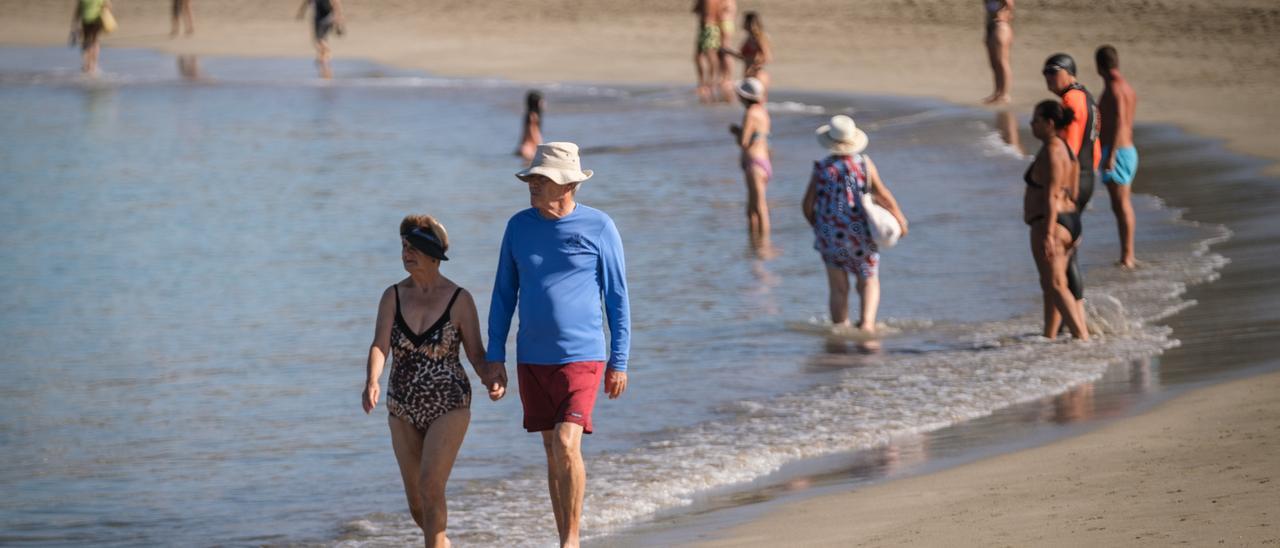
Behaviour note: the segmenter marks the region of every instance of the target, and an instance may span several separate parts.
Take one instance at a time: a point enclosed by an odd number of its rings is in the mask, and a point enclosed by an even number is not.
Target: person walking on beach
[[[736,31],[735,26],[737,11],[737,0],[719,0],[718,24],[720,29],[720,45],[714,53],[717,66],[720,99],[725,102],[730,102],[734,83],[732,76],[733,72],[731,57],[724,48],[732,43]]]
[[[98,69],[98,60],[100,49],[100,38],[103,33],[111,32],[114,23],[107,23],[114,20],[110,12],[111,6],[110,0],[76,0],[71,24],[73,41],[78,40],[81,46],[82,64],[82,72],[93,75]]]
[[[763,83],[753,77],[742,81],[735,90],[745,108],[741,125],[731,123],[729,130],[741,150],[740,162],[748,192],[746,211],[749,233],[753,239],[763,238],[769,234],[770,224],[766,193],[768,183],[772,176],[772,169],[768,139],[771,127],[770,117],[764,105],[765,91]]]
[[[180,20],[185,21],[186,29],[186,35],[191,36],[194,32],[193,14],[191,4],[192,0],[172,0],[172,6],[171,29],[170,37],[177,37],[180,29]]]
[[[1042,71],[1048,90],[1061,98],[1062,106],[1072,111],[1074,115],[1066,126],[1056,126],[1080,165],[1078,189],[1075,202],[1077,211],[1084,211],[1093,193],[1100,157],[1099,126],[1100,117],[1095,100],[1086,88],[1076,80],[1077,69],[1074,59],[1065,53],[1057,53],[1046,59]],[[1072,249],[1067,265],[1069,287],[1077,302],[1078,314],[1084,318],[1083,301],[1084,297],[1083,278],[1077,255],[1078,247]]]
[[[869,141],[867,134],[857,127],[853,119],[844,115],[837,115],[816,131],[817,140],[830,154],[815,163],[803,201],[803,214],[814,230],[815,240],[814,247],[820,254],[826,269],[829,286],[829,309],[832,323],[837,326],[850,326],[848,307],[850,273],[857,278],[856,288],[861,300],[860,318],[856,326],[866,334],[876,333],[876,318],[880,297],[878,248],[871,236],[861,197],[869,192],[876,203],[891,212],[902,228],[901,238],[908,234],[908,221],[868,155],[862,154]]]
[[[1014,0],[982,0],[986,14],[985,41],[989,62],[993,72],[994,82],[994,92],[982,101],[987,104],[1001,104],[1010,102],[1011,70],[1010,53],[1013,36],[1012,23],[1014,7]]]
[[[308,7],[312,7],[313,15],[313,40],[316,51],[316,63],[321,78],[327,79],[332,77],[332,73],[330,63],[332,52],[328,42],[328,35],[332,31],[341,36],[344,32],[344,24],[341,0],[303,0],[296,15],[299,20],[304,18]]]
[[[1116,218],[1121,248],[1121,257],[1117,264],[1126,269],[1134,269],[1137,264],[1134,251],[1135,218],[1131,202],[1131,187],[1138,165],[1138,155],[1133,139],[1133,126],[1137,103],[1136,93],[1119,71],[1118,51],[1110,45],[1104,45],[1095,52],[1095,61],[1098,74],[1104,79],[1105,88],[1100,98],[1099,108],[1101,120],[1101,162],[1104,183],[1110,196],[1112,210]]]
[[[697,94],[701,102],[712,102],[714,94],[713,90],[719,84],[719,51],[723,44],[721,37],[722,30],[719,19],[722,0],[695,0],[692,11],[697,16],[698,24],[695,41],[694,60],[697,77]]]
[[[580,184],[592,177],[592,171],[581,169],[578,146],[567,141],[539,144],[532,165],[515,176],[527,183],[531,206],[509,219],[502,241],[489,315],[489,341],[487,358],[505,378],[506,344],[514,311],[520,311],[516,349],[519,390],[524,413],[523,426],[529,432],[541,432],[548,468],[549,492],[561,546],[578,547],[586,479],[581,451],[582,435],[592,433],[592,413],[603,374],[605,391],[611,400],[622,395],[626,388],[630,334],[630,315],[622,240],[611,218],[603,212],[575,201]],[[606,319],[610,338],[607,355],[603,331]]]
[[[526,111],[524,116],[521,141],[515,153],[528,162],[532,160],[537,146],[542,142],[541,117],[544,104],[542,94],[535,90],[529,90],[526,96]]]
[[[1077,306],[1078,295],[1073,295],[1068,283],[1068,262],[1079,242],[1081,234],[1081,210],[1077,206],[1080,181],[1078,172],[1081,168],[1074,154],[1059,132],[1071,123],[1075,115],[1074,111],[1050,100],[1036,105],[1031,123],[1032,134],[1042,142],[1042,147],[1025,174],[1024,221],[1030,228],[1030,246],[1039,274],[1044,306],[1044,337],[1055,338],[1064,319],[1073,336],[1083,341],[1089,338],[1082,307]]]
[[[394,359],[387,394],[388,419],[394,453],[398,462],[411,515],[425,536],[426,547],[450,546],[446,535],[447,509],[444,489],[470,420],[471,384],[459,358],[459,345],[465,347],[467,357],[495,401],[505,394],[505,377],[485,360],[476,308],[471,294],[440,273],[441,262],[447,260],[448,236],[443,226],[429,215],[409,215],[400,224],[402,264],[409,276],[385,290],[379,302],[374,339],[369,350],[366,381],[362,396],[363,409],[368,414],[377,406],[381,393],[379,379],[389,351]]]
[[[744,18],[744,27],[748,33],[739,50],[735,51],[725,48],[721,50],[725,53],[742,60],[744,65],[743,78],[755,78],[761,82],[767,91],[770,84],[770,77],[764,66],[771,60],[772,54],[770,42],[764,30],[762,21],[756,11],[747,11]]]

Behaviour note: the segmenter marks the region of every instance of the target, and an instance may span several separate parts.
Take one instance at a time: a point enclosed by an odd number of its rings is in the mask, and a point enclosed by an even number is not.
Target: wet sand
[[[1280,436],[1280,374],[1273,373],[1195,391],[1173,400],[1142,416],[1119,421],[1094,432],[1033,449],[995,457],[938,473],[904,479],[851,492],[816,497],[776,508],[750,523],[717,535],[701,546],[774,546],[792,541],[808,546],[998,546],[1089,545],[1111,546],[1226,545],[1265,545],[1280,542],[1276,524],[1280,463],[1274,456]]]
[[[1056,544],[1069,537],[1110,545],[1192,543],[1263,544],[1280,542],[1274,522],[1280,461],[1274,457],[1280,426],[1280,374],[1271,374],[1195,391],[1136,418],[1121,420],[1091,434],[925,476],[782,506],[716,540],[716,545],[797,543],[940,544]],[[1190,219],[1227,224],[1236,235],[1213,250],[1232,259],[1219,281],[1192,288],[1188,296],[1200,304],[1167,320],[1184,345],[1162,357],[1162,374],[1189,382],[1212,378],[1219,368],[1266,367],[1280,352],[1280,297],[1272,286],[1278,265],[1274,221],[1280,199],[1274,181],[1256,178],[1255,169],[1279,173],[1280,135],[1271,128],[1277,117],[1280,49],[1267,45],[1280,27],[1280,7],[1268,1],[1238,0],[1207,6],[1186,0],[1091,3],[1072,0],[1046,7],[1023,5],[1014,28],[1015,112],[1047,97],[1037,71],[1044,56],[1059,49],[1075,54],[1090,89],[1101,91],[1090,60],[1094,47],[1107,41],[1119,47],[1124,70],[1140,94],[1139,121],[1172,123],[1266,160],[1265,165],[1245,166],[1206,153],[1207,140],[1177,156],[1143,159],[1144,177],[1153,184],[1136,190],[1158,194],[1172,205],[1191,208]],[[348,5],[350,33],[334,42],[336,53],[449,75],[495,76],[534,81],[690,82],[693,23],[686,0],[633,4],[620,1],[538,3],[539,14],[492,4],[384,0]],[[970,105],[989,92],[979,4],[920,0],[909,5],[879,0],[858,5],[803,0],[762,6],[778,54],[772,70],[776,87],[936,97]],[[118,8],[121,30],[105,44],[199,54],[310,56],[309,25],[292,19],[297,2],[233,0],[212,4],[196,1],[196,37],[169,40],[167,2],[131,3]],[[57,44],[65,40],[69,13],[64,3],[1,0],[0,36],[9,44]],[[1158,186],[1160,170],[1204,170],[1207,185]],[[739,2],[743,12],[758,4]]]

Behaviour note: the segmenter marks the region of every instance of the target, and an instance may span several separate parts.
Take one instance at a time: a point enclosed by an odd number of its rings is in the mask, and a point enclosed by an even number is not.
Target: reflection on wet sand
[[[187,54],[177,55],[177,66],[179,74],[183,80],[198,80],[202,78],[200,72],[198,56]]]
[[[1017,125],[1017,118],[1010,110],[1001,110],[996,112],[996,115],[994,124],[1002,140],[1020,154],[1026,154],[1022,146],[1020,141],[1020,137]]]

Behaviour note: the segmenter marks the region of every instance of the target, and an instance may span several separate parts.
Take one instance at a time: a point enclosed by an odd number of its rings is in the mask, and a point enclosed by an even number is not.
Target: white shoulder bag
[[[887,249],[895,246],[902,234],[902,228],[893,214],[885,208],[876,204],[870,192],[863,192],[860,198],[872,239],[880,249]],[[868,172],[864,177],[867,181],[868,188],[872,183]],[[854,162],[855,168],[861,170],[857,166],[858,162]]]

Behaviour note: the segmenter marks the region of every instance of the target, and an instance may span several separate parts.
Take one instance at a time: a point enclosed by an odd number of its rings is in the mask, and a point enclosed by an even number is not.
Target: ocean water
[[[440,79],[359,62],[337,63],[334,82],[317,81],[305,60],[170,57],[141,51],[110,51],[99,79],[82,79],[66,50],[0,48],[0,318],[0,490],[0,541],[8,544],[401,546],[418,536],[406,511],[382,406],[370,417],[360,411],[360,392],[378,296],[400,278],[398,222],[407,213],[432,213],[447,226],[453,243],[445,274],[475,294],[484,318],[504,221],[528,204],[515,149],[525,88],[503,82]],[[1083,253],[1090,306],[1104,335],[1085,345],[1038,338],[1040,295],[1021,214],[1022,174],[1036,146],[1017,116],[1020,146],[1007,144],[997,129],[1008,122],[987,112],[925,101],[776,93],[771,104],[775,177],[768,188],[774,229],[766,249],[750,245],[745,230],[745,191],[727,125],[740,121],[741,108],[697,106],[685,88],[546,85],[545,137],[584,145],[584,166],[597,172],[578,197],[614,217],[626,246],[633,315],[631,386],[623,398],[597,404],[597,431],[584,443],[589,479],[583,529],[591,540],[688,506],[707,493],[731,490],[803,459],[886,446],[893,439],[955,425],[1093,382],[1116,364],[1143,362],[1180,343],[1160,321],[1194,303],[1183,296],[1188,285],[1213,279],[1226,260],[1210,248],[1231,235],[1224,227],[1188,222],[1154,196],[1135,196],[1141,271],[1116,270],[1114,224],[1101,188],[1085,218]],[[911,235],[883,256],[881,318],[894,332],[875,353],[786,326],[820,321],[826,312],[826,278],[799,208],[812,161],[821,155],[812,130],[838,112],[851,112],[872,137],[869,152],[911,220]],[[515,393],[498,403],[475,399],[472,423],[449,485],[450,537],[460,545],[549,545],[555,541],[539,437],[523,433]]]

